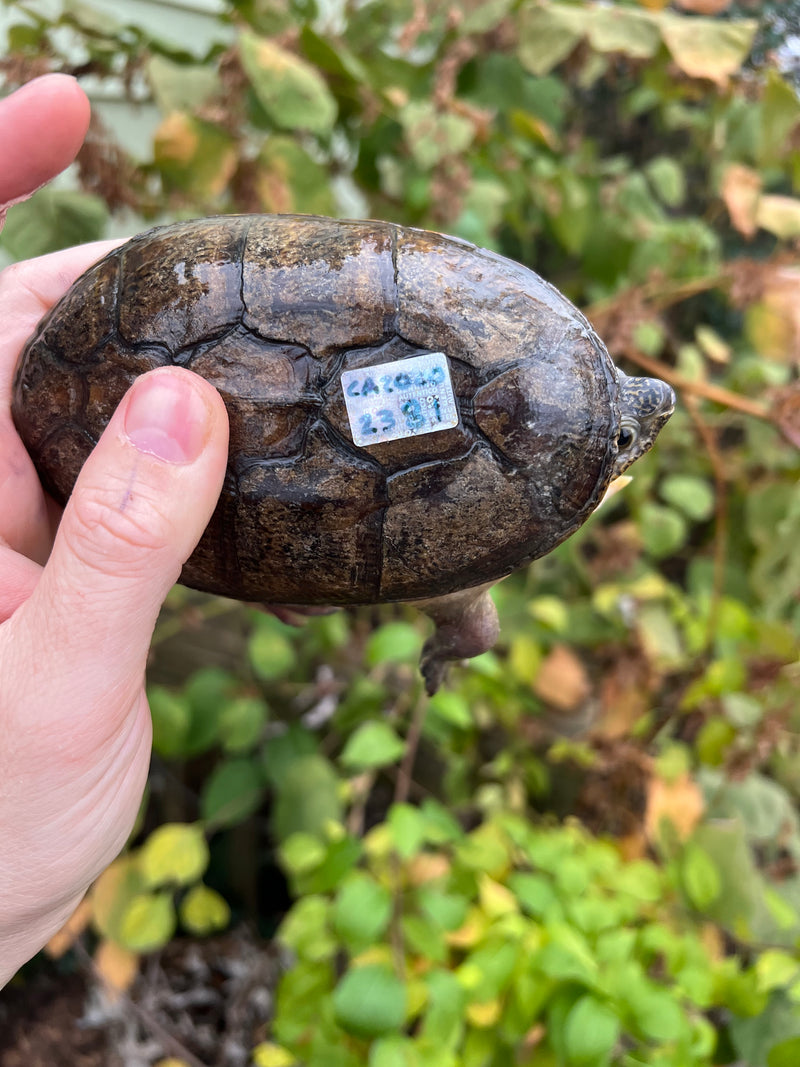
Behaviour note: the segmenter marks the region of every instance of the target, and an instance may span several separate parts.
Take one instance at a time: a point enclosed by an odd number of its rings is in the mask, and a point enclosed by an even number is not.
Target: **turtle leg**
[[[491,649],[499,636],[499,622],[497,612],[489,593],[492,583],[422,601],[415,601],[414,605],[430,617],[435,625],[435,630],[423,647],[420,664],[428,695],[433,695],[443,683],[450,661],[471,658]]]

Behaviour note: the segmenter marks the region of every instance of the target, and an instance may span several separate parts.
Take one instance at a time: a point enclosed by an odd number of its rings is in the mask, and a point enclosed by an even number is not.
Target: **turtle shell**
[[[616,370],[605,348],[576,307],[533,271],[458,239],[387,223],[298,216],[228,216],[178,223],[144,233],[112,252],[81,277],[44,319],[23,353],[14,386],[12,416],[49,492],[63,503],[116,406],[136,376],[158,366],[177,363],[212,381],[225,401],[232,429],[226,482],[213,518],[182,574],[185,585],[246,600],[299,604],[357,604],[433,597],[497,579],[549,551],[578,528],[600,501],[613,471],[620,420]],[[445,353],[459,422],[448,429],[356,446],[342,386],[342,373],[426,354]]]

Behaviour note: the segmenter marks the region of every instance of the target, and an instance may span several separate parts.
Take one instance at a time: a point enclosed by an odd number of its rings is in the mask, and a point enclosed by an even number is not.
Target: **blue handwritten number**
[[[405,418],[408,428],[412,430],[419,430],[424,424],[424,419],[422,415],[420,404],[418,400],[411,398],[402,404],[401,411]]]
[[[372,418],[370,414],[366,413],[361,416],[361,434],[365,435],[378,432],[377,427],[372,425]]]
[[[393,413],[387,409],[383,409],[377,412],[377,417],[381,422],[381,432],[385,433],[392,430],[395,425],[395,419]]]

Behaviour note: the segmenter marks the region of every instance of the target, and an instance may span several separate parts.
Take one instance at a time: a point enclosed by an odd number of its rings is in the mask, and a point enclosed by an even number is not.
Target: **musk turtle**
[[[555,288],[521,265],[455,238],[383,222],[337,220],[307,216],[226,216],[169,224],[131,239],[88,270],[43,320],[23,353],[14,386],[12,416],[48,490],[62,504],[115,407],[137,375],[168,363],[187,367],[213,382],[225,400],[231,423],[230,463],[216,512],[181,577],[184,584],[214,593],[278,605],[351,605],[393,601],[417,601],[437,625],[424,650],[422,666],[430,693],[441,683],[447,662],[489,649],[497,637],[497,616],[488,593],[489,585],[554,548],[578,528],[598,505],[612,479],[649,448],[673,410],[674,394],[661,380],[629,377],[615,367],[605,347],[580,312]]]

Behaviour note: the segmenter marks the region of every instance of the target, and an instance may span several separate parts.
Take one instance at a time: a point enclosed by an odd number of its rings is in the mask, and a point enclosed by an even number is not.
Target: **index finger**
[[[67,167],[74,159],[85,137],[89,122],[91,105],[73,77],[62,74],[50,74],[33,80],[0,101],[0,152],[4,161],[0,173],[0,209],[4,209],[19,200],[25,198]]]

